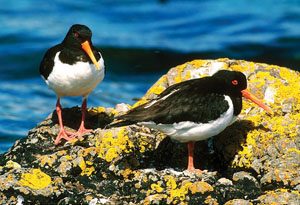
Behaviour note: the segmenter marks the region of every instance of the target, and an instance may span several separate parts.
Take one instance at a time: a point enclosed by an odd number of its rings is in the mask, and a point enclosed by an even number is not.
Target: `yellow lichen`
[[[165,86],[164,88],[162,85],[158,85],[155,87],[153,87],[149,89],[149,92],[157,95],[159,94],[165,90]]]
[[[21,179],[19,181],[19,185],[24,186],[26,186],[32,189],[43,189],[47,187],[47,186],[51,184],[51,177],[43,172],[39,169],[33,169],[28,173],[24,173],[21,175]]]
[[[100,107],[93,107],[88,109],[88,111],[89,115],[93,115],[92,116],[96,115],[100,113],[102,113],[106,111],[106,108],[104,107],[98,106]]]
[[[133,105],[132,108],[134,108],[146,103],[147,102],[149,101],[145,98],[147,97],[144,97],[142,98]]]
[[[142,154],[143,153],[148,150],[152,148],[152,144],[148,141],[150,140],[148,136],[146,135],[142,135],[137,138],[139,150]]]
[[[94,166],[89,166],[91,167],[86,167],[83,171],[82,169],[81,175],[84,176],[84,175],[89,176],[93,174],[94,171],[95,173],[95,169]]]
[[[81,159],[78,166],[82,169],[80,170],[84,170],[86,168],[86,164],[83,158],[82,157],[82,161]]]
[[[8,162],[7,160],[5,167],[11,169],[17,169],[21,168],[21,165],[16,162],[15,162],[11,160],[9,160]]]
[[[145,175],[142,179],[142,181],[146,183],[148,180],[148,179]]]
[[[55,155],[41,155],[43,156],[39,156],[37,157],[40,162],[41,166],[43,166],[43,168],[46,164],[51,167],[52,167],[53,163],[56,162],[57,158],[57,156]]]
[[[89,156],[93,155],[92,156],[96,154],[97,152],[97,148],[95,147],[89,147],[84,149],[83,149],[78,152],[78,156],[85,157],[91,155]]]
[[[157,183],[158,184],[151,184],[151,186],[150,186],[152,190],[158,193],[160,193],[164,190],[161,186],[161,185]]]
[[[187,62],[193,66],[193,67],[198,68],[199,68],[205,64],[207,62],[204,60],[194,60],[190,62]]]
[[[135,174],[134,173],[131,169],[127,168],[125,170],[121,171],[121,175],[122,175],[124,179],[128,179],[131,174]]]
[[[204,202],[205,204],[214,205],[219,205],[218,201],[214,198],[211,197],[213,196],[208,195],[210,196],[207,196]]]
[[[187,204],[186,197],[190,191],[192,194],[199,193],[204,194],[204,193],[213,191],[213,187],[207,183],[201,181],[193,183],[187,180],[181,182],[177,182],[176,180],[177,178],[171,175],[165,175],[164,178],[165,184],[162,184],[162,180],[156,183],[151,184],[151,188],[147,193],[148,196],[152,196],[154,194],[160,193],[164,193],[166,197],[165,197],[167,201],[167,204]]]
[[[191,76],[191,71],[187,71],[184,77],[185,80],[191,79],[192,75]]]
[[[214,190],[212,186],[209,184],[203,181],[200,181],[196,182],[190,185],[189,190],[190,190],[192,194],[199,193],[203,194],[207,192],[212,192]]]
[[[134,186],[136,189],[140,189],[142,187],[140,183],[135,183]]]
[[[7,182],[12,182],[14,179],[14,175],[12,174],[8,174],[6,178]]]
[[[61,150],[57,152],[57,156],[62,156],[67,154],[67,151],[65,150]]]
[[[116,135],[110,130],[106,131],[105,132],[102,138],[97,139],[96,145],[98,152],[98,156],[103,159],[109,162],[113,161],[116,158],[122,153],[128,153],[132,151],[131,149],[134,147],[132,142],[129,139],[127,131],[125,127],[121,127]]]
[[[82,170],[81,175],[82,176],[90,176],[95,170],[96,169],[92,166],[93,164],[93,162],[89,161],[85,161],[83,157],[79,157],[79,161],[80,160],[78,164],[78,165],[81,169]]]
[[[175,83],[178,83],[183,81],[182,75],[183,71],[186,67],[187,63],[185,64],[183,64],[176,67],[177,73],[177,74],[174,79]]]
[[[118,157],[118,149],[115,147],[110,147],[107,151],[105,155],[105,160],[108,162],[110,162],[114,159]]]
[[[173,176],[169,175],[165,175],[167,176],[164,176],[164,180],[166,181],[167,189],[169,190],[176,189],[177,187],[176,180]]]
[[[171,203],[172,202],[174,204],[179,203],[177,202],[182,201],[186,199],[186,195],[188,194],[189,188],[192,184],[192,182],[186,181],[187,182],[183,182],[181,186],[175,189],[173,189],[169,190],[169,195],[167,199],[167,203]]]
[[[85,200],[88,202],[90,202],[95,198],[91,195],[87,195],[85,198]],[[92,204],[94,203],[90,203],[88,204]]]
[[[106,108],[104,107],[97,107],[97,112],[99,113],[107,111],[106,110]]]
[[[128,133],[128,132],[125,128],[121,128],[117,134],[117,138],[119,142],[122,142],[120,139],[124,139],[123,143],[120,143],[120,146],[119,147],[126,153],[127,153],[131,152],[131,148],[135,147],[134,146],[133,143],[129,140]]]
[[[66,154],[65,159],[69,160],[69,161],[73,159],[72,156],[68,155],[67,156]]]
[[[230,67],[232,70],[243,72],[248,69],[248,66],[244,66],[239,64],[235,64]]]
[[[117,115],[118,113],[118,111],[116,109],[112,108],[107,108],[100,106],[98,107],[93,107],[88,109],[88,111],[89,115],[94,116],[99,114],[104,113],[111,115]]]
[[[163,85],[167,84],[167,79],[166,75],[163,75],[163,76],[159,78],[159,79],[146,93],[141,99],[132,106],[132,108],[134,108],[140,105],[145,104],[148,100],[149,95],[156,94],[154,95],[158,95],[166,89],[167,88]]]
[[[300,155],[300,150],[296,148],[290,148],[286,151],[290,152],[294,152]]]
[[[93,162],[91,161],[86,161],[86,165],[93,165]]]
[[[239,158],[234,159],[232,163],[233,167],[250,167],[252,159],[253,159],[252,152],[253,147],[255,147],[256,143],[255,138],[259,135],[259,131],[257,130],[253,130],[249,132],[246,139],[246,143],[242,146],[243,148],[242,150],[238,152],[238,154]]]
[[[300,192],[297,190],[292,190],[284,188],[279,188],[279,189],[268,191],[266,191],[266,195],[262,195],[264,196],[269,195],[279,196],[277,194],[278,192],[283,193],[291,193],[297,195],[299,198],[300,196]]]

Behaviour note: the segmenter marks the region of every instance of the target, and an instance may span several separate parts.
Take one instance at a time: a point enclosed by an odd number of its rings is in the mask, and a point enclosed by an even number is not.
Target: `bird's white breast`
[[[185,121],[177,123],[171,124],[157,124],[153,122],[142,122],[138,124],[140,124],[150,128],[156,129],[164,133],[173,139],[182,142],[198,141],[205,140],[216,135],[220,133],[228,126],[234,122],[236,118],[233,114],[234,113],[234,109],[232,101],[229,96],[225,96],[225,99],[228,103],[229,109],[218,118],[215,120],[210,121],[206,123],[197,123],[189,121]]]
[[[48,77],[46,82],[50,88],[54,90],[59,97],[66,96],[87,96],[97,85],[99,83],[103,80],[104,76],[104,62],[103,57],[98,61],[100,65],[100,69],[98,71],[94,65],[87,62],[77,62],[76,64],[72,65],[67,64],[63,63],[59,60],[59,51],[56,55],[54,60],[55,64],[52,71]]]

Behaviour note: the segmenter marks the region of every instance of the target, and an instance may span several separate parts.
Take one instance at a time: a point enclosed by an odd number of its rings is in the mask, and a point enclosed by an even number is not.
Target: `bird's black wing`
[[[184,121],[191,121],[204,123],[218,118],[222,114],[229,108],[228,102],[226,101],[224,95],[220,92],[223,84],[209,77],[205,78],[197,79],[187,81],[171,86],[161,93],[157,98],[135,108],[131,110],[127,113],[115,118],[132,123],[140,122],[153,121],[156,123],[160,123],[167,124]]]
[[[103,59],[102,53],[101,53],[100,49],[99,49],[95,47],[93,47],[93,52],[96,59],[98,62],[102,57]],[[107,67],[106,67],[104,59],[103,58],[104,63],[104,69],[105,75],[107,71]]]
[[[54,63],[55,54],[61,50],[63,45],[59,44],[55,46],[49,49],[48,49],[43,58],[40,65],[39,70],[40,73],[46,80],[50,74],[51,73],[53,69]]]

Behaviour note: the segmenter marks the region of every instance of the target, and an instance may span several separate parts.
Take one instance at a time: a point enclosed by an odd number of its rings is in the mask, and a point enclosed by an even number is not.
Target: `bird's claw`
[[[187,171],[194,174],[200,175],[204,172],[202,170],[194,168],[195,167],[188,167]]]
[[[81,126],[80,127],[77,132],[72,134],[71,137],[74,138],[78,138],[79,140],[83,140],[83,137],[81,137],[88,133],[92,132],[92,129],[86,129],[85,127]]]
[[[55,144],[56,145],[60,143],[61,141],[61,139],[66,139],[64,140],[69,141],[73,139],[74,139],[73,136],[74,133],[67,131],[66,131],[63,129],[62,128],[59,132],[59,133],[56,138],[54,142]]]
[[[61,141],[61,139],[65,139],[66,141],[70,141],[75,139],[76,138],[80,140],[84,140],[83,139],[82,135],[83,136],[88,133],[92,132],[92,129],[86,129],[84,126],[80,126],[80,127],[77,132],[74,133],[72,132],[67,131],[63,129],[61,129],[54,142],[55,144],[56,145],[60,143]]]

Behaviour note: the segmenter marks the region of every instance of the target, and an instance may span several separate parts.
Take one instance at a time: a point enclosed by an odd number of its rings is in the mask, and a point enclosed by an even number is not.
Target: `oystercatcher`
[[[56,110],[60,127],[60,130],[55,140],[55,144],[59,144],[62,138],[68,141],[75,137],[82,138],[82,135],[91,131],[91,130],[85,128],[84,122],[87,105],[87,97],[97,85],[99,83],[103,80],[105,73],[104,61],[100,53],[93,45],[91,40],[92,34],[91,30],[87,26],[76,24],[71,26],[63,41],[59,44],[52,47],[46,52],[41,62],[39,70],[41,75],[49,87],[56,93],[57,97]],[[68,132],[64,129],[62,117],[62,108],[60,102],[60,98],[64,96],[81,96],[83,97],[81,109],[82,113],[81,125],[76,133]]]
[[[119,126],[132,124],[136,123],[151,128],[156,129],[164,133],[173,139],[183,143],[188,143],[188,165],[187,170],[193,172],[200,172],[202,171],[194,168],[193,158],[194,142],[197,141],[205,140],[218,134],[223,131],[226,127],[232,124],[240,113],[242,108],[242,96],[251,100],[271,114],[272,110],[264,104],[247,90],[247,82],[244,74],[236,71],[220,70],[212,76],[196,79],[186,81],[170,86],[154,99],[127,112],[126,114],[114,117],[120,121],[111,124],[111,126]]]

